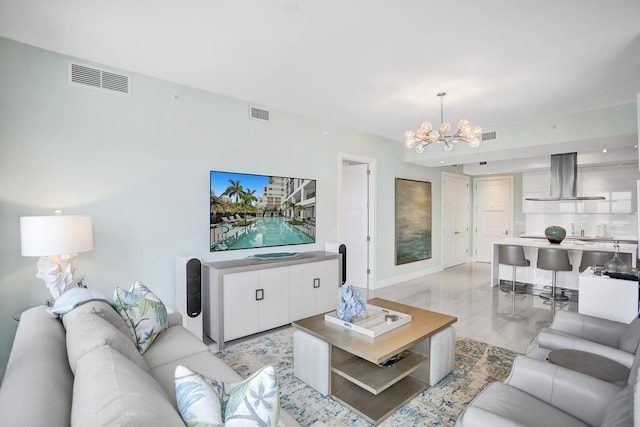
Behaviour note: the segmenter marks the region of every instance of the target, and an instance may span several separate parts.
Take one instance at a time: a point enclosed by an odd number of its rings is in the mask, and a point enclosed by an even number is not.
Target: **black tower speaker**
[[[193,258],[188,261],[186,265],[186,305],[187,315],[192,318],[200,315],[202,309],[201,298],[201,262],[197,259]]]
[[[347,279],[347,250],[346,245],[342,244],[340,244],[338,250],[338,251],[342,256],[342,267],[341,284],[344,285]]]

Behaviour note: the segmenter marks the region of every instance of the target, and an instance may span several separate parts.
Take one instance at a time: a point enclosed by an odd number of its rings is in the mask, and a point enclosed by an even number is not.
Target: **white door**
[[[444,268],[450,267],[467,262],[469,258],[469,249],[470,235],[469,231],[470,221],[470,180],[469,176],[447,173],[443,173],[443,203],[442,207],[443,229],[443,258],[442,263]]]
[[[356,287],[367,288],[368,272],[368,225],[369,221],[368,210],[368,164],[347,164],[342,167],[341,214],[340,237],[340,242],[346,245],[347,272],[346,283]]]
[[[491,262],[493,242],[511,236],[513,225],[513,179],[509,176],[474,179],[474,224],[475,260],[482,262]]]

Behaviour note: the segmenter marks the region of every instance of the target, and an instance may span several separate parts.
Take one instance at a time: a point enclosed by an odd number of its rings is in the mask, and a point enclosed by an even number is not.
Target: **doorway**
[[[465,175],[443,172],[442,175],[442,192],[443,196],[442,213],[442,219],[443,223],[442,232],[442,261],[443,269],[461,264],[469,261],[470,229],[470,177]]]
[[[338,236],[338,241],[347,247],[346,266],[346,283],[356,287],[367,289],[367,296],[374,279],[374,266],[373,257],[375,245],[372,230],[374,230],[374,205],[375,159],[345,154],[340,154],[339,158],[340,164],[338,203],[339,207]]]
[[[497,176],[491,177],[474,178],[474,238],[475,260],[479,262],[491,262],[493,242],[512,236],[513,224],[513,176]]]

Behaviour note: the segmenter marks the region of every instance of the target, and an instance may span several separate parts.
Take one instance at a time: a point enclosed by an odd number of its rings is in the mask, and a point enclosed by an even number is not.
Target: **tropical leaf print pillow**
[[[168,323],[167,312],[166,308],[159,298],[140,281],[136,281],[129,291],[117,287],[115,291],[113,306],[125,321],[136,338],[138,350],[142,354],[150,347],[158,334],[167,328]]]
[[[211,427],[269,426],[277,427],[279,419],[279,392],[275,369],[271,366],[265,366],[241,383],[232,384],[219,382],[178,364],[175,371],[176,398],[179,411],[187,427],[204,426]]]

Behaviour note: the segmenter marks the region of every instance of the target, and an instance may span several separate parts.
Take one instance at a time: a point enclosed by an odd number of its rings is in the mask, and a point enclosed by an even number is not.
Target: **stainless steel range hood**
[[[577,152],[551,155],[551,176],[550,197],[546,198],[528,198],[525,200],[536,201],[566,201],[589,200],[604,200],[606,197],[598,196],[577,196]]]

